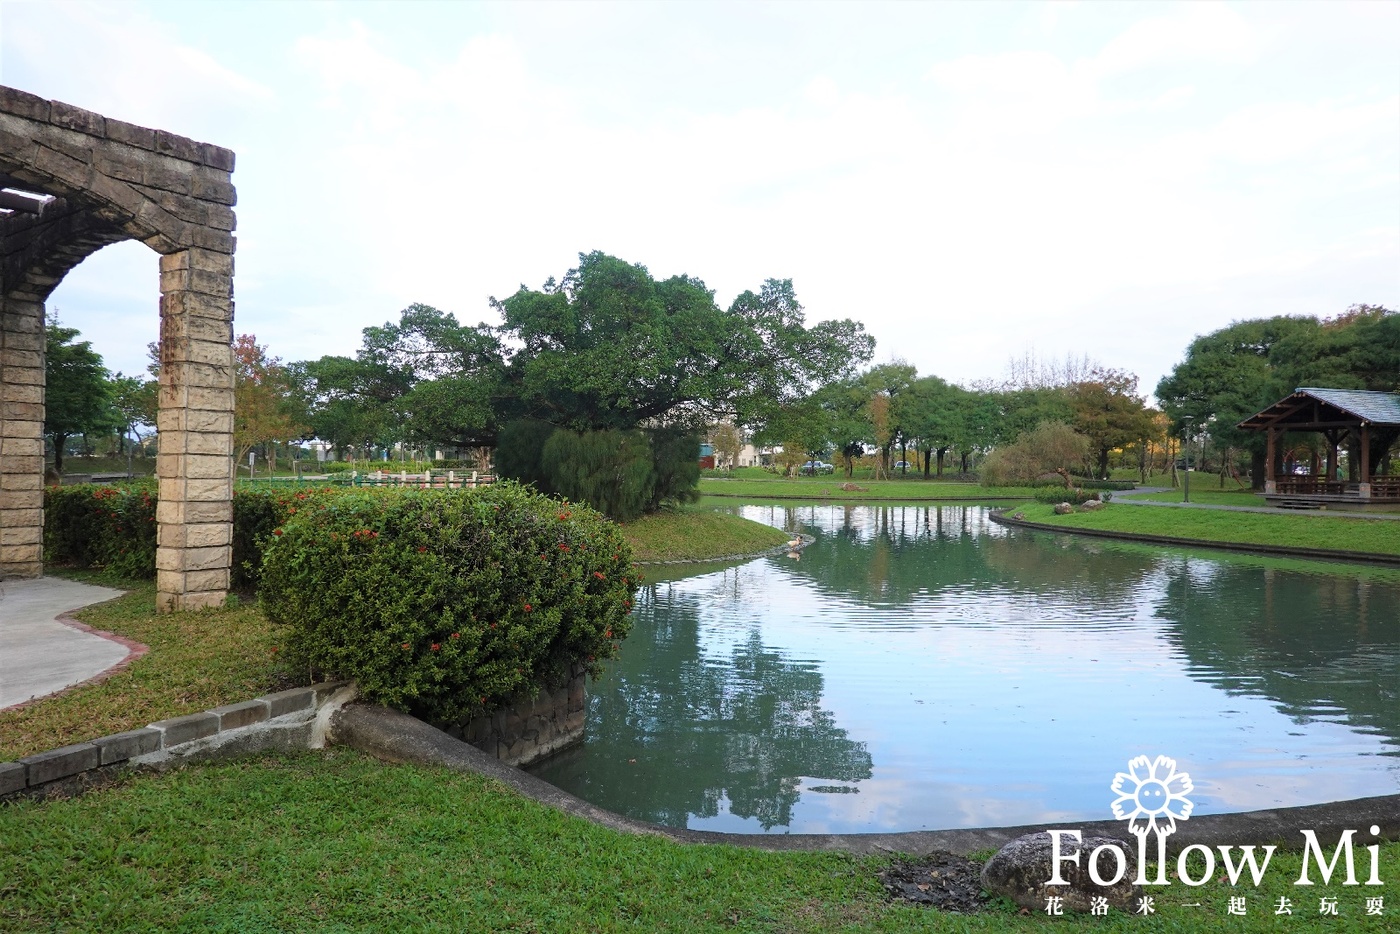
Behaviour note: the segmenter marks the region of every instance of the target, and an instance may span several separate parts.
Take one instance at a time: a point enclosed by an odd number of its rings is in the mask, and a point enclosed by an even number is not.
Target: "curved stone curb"
[[[329,712],[355,697],[353,682],[327,682],[278,692],[246,701],[153,723],[148,726],[22,757],[14,762],[0,762],[0,801],[8,797],[43,797],[53,794],[72,794],[100,784],[132,765],[160,769],[178,763],[211,761],[268,750],[322,748]]]
[[[1336,550],[1300,548],[1243,543],[1221,542],[1175,537],[1063,526],[1015,519],[998,510],[988,514],[991,521],[1001,525],[1056,533],[1073,534],[1135,542],[1232,551],[1270,555],[1396,566],[1400,566],[1400,555],[1392,555]]]
[[[1125,821],[1056,822],[1033,826],[858,834],[733,834],[670,828],[631,819],[599,807],[511,766],[409,715],[381,707],[352,703],[331,714],[328,742],[349,747],[390,762],[438,766],[497,779],[525,797],[619,832],[666,837],[678,843],[746,846],[775,851],[837,851],[860,855],[901,853],[919,855],[943,850],[961,855],[998,848],[1017,837],[1053,827],[1128,840]],[[1171,853],[1191,844],[1278,845],[1284,848],[1301,848],[1300,829],[1315,830],[1318,840],[1330,846],[1349,828],[1370,841],[1369,828],[1376,824],[1381,840],[1400,840],[1400,798],[1400,794],[1310,806],[1198,817],[1182,823],[1169,839]]]
[[[635,562],[641,566],[665,566],[745,561],[767,556],[785,554],[795,551],[800,551],[816,541],[815,537],[804,533],[791,533],[797,535],[801,542],[796,548],[791,548],[786,544],[776,546],[756,552],[751,553],[692,559],[678,559],[658,561],[641,561]]]

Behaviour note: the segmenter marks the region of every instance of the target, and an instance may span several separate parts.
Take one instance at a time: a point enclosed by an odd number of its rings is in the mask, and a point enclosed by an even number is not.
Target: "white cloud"
[[[650,8],[648,58],[634,50],[639,26],[613,9],[542,24],[529,16],[468,16],[448,27],[407,5],[391,25],[368,7],[333,7],[269,37],[265,51],[233,50],[192,14],[186,33],[137,7],[33,7],[19,33],[7,5],[6,61],[19,62],[24,88],[239,147],[239,323],[288,359],[354,351],[361,326],[386,320],[411,301],[431,302],[472,322],[490,315],[485,299],[563,272],[582,250],[604,249],[664,274],[700,275],[724,301],[770,276],[792,277],[812,317],[858,316],[880,340],[879,356],[900,353],[923,370],[962,380],[1000,373],[1007,357],[1032,342],[1043,356],[1087,351],[1154,384],[1195,333],[1282,307],[1332,314],[1354,301],[1400,301],[1400,127],[1393,51],[1378,51],[1372,14],[1317,14],[1319,29],[1305,29],[1308,11],[1290,7],[1286,24],[1266,8],[1187,5],[1145,19],[1091,5],[1040,8],[1029,24],[1036,37],[976,42],[934,31],[924,58],[876,83],[825,55],[802,57],[786,44],[797,24],[780,16],[768,41],[749,36],[743,49],[769,52],[775,64],[739,102],[702,93],[718,73],[746,64],[689,30],[695,8]],[[160,86],[138,116],[122,107],[174,57],[193,61],[189,87]],[[812,36],[878,32],[885,20],[875,14],[860,24],[804,16],[805,48],[828,48]],[[1151,307],[1166,324],[1150,343],[1120,337],[1119,327],[1134,307]],[[50,57],[59,38],[83,55],[60,69]],[[679,63],[648,87],[641,61]],[[568,41],[570,68],[554,72],[559,45]]]

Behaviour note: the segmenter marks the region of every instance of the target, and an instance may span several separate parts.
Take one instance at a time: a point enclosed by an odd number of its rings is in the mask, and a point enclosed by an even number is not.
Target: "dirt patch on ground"
[[[936,852],[917,860],[897,860],[878,875],[882,884],[893,899],[936,908],[946,912],[968,914],[984,910],[991,898],[982,891],[981,879],[982,863],[946,852]]]

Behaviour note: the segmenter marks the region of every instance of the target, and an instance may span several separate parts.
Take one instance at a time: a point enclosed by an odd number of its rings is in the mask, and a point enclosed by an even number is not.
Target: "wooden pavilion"
[[[1241,429],[1267,432],[1264,496],[1271,504],[1295,508],[1317,508],[1335,505],[1357,508],[1400,505],[1400,476],[1376,476],[1377,468],[1385,462],[1385,453],[1400,435],[1400,393],[1319,388],[1299,388],[1290,395],[1238,424]],[[1317,432],[1327,440],[1326,472],[1318,474],[1276,476],[1283,435],[1288,432]],[[1339,479],[1339,446],[1350,440],[1349,479]]]

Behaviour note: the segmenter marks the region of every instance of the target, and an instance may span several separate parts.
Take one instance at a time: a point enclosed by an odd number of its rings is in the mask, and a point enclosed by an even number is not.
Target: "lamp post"
[[[1183,503],[1189,503],[1189,485],[1191,465],[1190,454],[1191,442],[1189,432],[1193,416],[1185,415],[1183,419],[1183,451],[1185,462],[1185,468],[1183,492]]]

